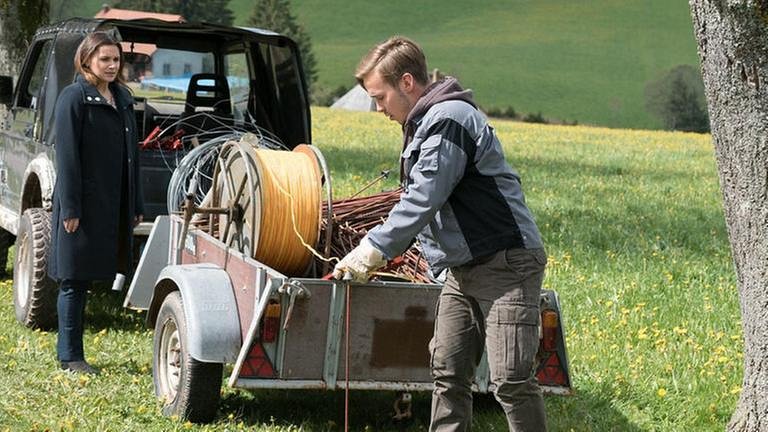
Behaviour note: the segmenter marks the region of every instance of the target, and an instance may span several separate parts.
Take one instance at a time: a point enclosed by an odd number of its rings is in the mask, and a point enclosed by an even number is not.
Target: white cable
[[[211,185],[213,169],[222,145],[229,140],[239,141],[247,133],[252,133],[258,137],[259,146],[272,149],[283,149],[287,148],[273,133],[255,124],[251,124],[246,127],[227,126],[226,128],[218,128],[214,131],[203,131],[197,134],[185,134],[185,138],[194,136],[205,143],[193,148],[175,164],[176,168],[172,169],[162,149],[160,151],[167,168],[173,171],[168,187],[167,198],[167,209],[169,213],[179,212],[186,196],[191,182],[194,178],[198,186],[193,193],[196,205],[200,205]],[[175,130],[179,121],[168,126],[158,135],[161,136],[168,131]],[[215,137],[205,140],[206,135],[217,134]],[[175,152],[174,156],[178,158],[179,152]]]

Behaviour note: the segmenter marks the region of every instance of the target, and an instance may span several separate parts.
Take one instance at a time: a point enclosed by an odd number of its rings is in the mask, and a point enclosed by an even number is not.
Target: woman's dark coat
[[[55,112],[55,154],[57,178],[53,196],[52,239],[49,261],[49,275],[56,280],[68,279],[83,280],[112,280],[116,272],[129,273],[132,268],[132,233],[134,217],[143,214],[143,199],[139,178],[138,141],[132,97],[126,89],[115,83],[110,84],[117,108],[111,107],[96,88],[79,75],[76,82],[63,89],[57,101]],[[67,233],[63,226],[63,220],[79,217],[79,228],[73,233]]]

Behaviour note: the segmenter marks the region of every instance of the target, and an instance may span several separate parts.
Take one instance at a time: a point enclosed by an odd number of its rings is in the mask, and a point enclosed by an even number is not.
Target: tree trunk
[[[7,31],[9,26],[8,21],[8,10],[4,10],[0,11],[0,75],[14,75],[15,71],[11,69],[13,62],[11,62],[10,48],[5,42],[7,39],[4,33]],[[8,5],[3,5],[1,1],[0,4],[4,7],[8,7]]]
[[[12,62],[10,60],[10,55],[8,47],[2,42],[6,40],[3,33],[8,28],[7,21],[8,20],[6,10],[2,10],[0,13],[0,75],[8,75],[12,76],[15,75],[15,71],[11,69]],[[4,123],[7,112],[5,105],[0,105],[0,128],[5,127]],[[7,6],[0,1],[0,6],[6,7]]]
[[[693,22],[707,99],[724,205],[725,216],[737,279],[744,336],[744,375],[740,400],[728,426],[729,431],[768,431],[768,301],[768,0],[690,0]]]

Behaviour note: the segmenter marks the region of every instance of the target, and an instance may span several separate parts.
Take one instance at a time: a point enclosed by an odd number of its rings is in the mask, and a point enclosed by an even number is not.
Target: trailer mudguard
[[[169,264],[170,236],[170,217],[162,214],[155,219],[136,268],[123,304],[124,307],[142,310],[146,310],[150,307],[155,291],[156,282],[161,272]],[[136,233],[136,227],[133,232]]]
[[[190,355],[198,361],[214,363],[235,363],[241,344],[240,323],[234,295],[229,277],[225,271],[216,265],[204,263],[204,264],[167,265],[161,272],[158,278],[148,313],[147,323],[150,328],[154,327],[160,307],[168,293],[176,290],[180,291],[186,320],[187,332],[187,345]]]

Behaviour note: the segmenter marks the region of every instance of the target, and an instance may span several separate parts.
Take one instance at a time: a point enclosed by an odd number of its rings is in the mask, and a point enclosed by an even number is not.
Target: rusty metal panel
[[[350,330],[350,351],[349,374],[351,380],[370,381],[393,381],[430,382],[428,343],[432,335],[436,303],[440,291],[438,287],[426,285],[412,285],[405,287],[377,286],[371,285],[352,286],[351,291]],[[338,377],[344,377],[346,368],[344,358],[346,336],[342,331],[341,338],[341,358],[339,362]]]
[[[194,263],[211,263],[219,266],[227,272],[231,280],[236,300],[241,328],[241,334],[244,340],[253,317],[255,305],[258,300],[256,292],[256,273],[258,268],[264,269],[270,279],[275,278],[282,279],[284,276],[265,265],[231,248],[227,248],[222,242],[202,231],[194,229],[188,232],[181,258],[181,262],[185,264]]]

